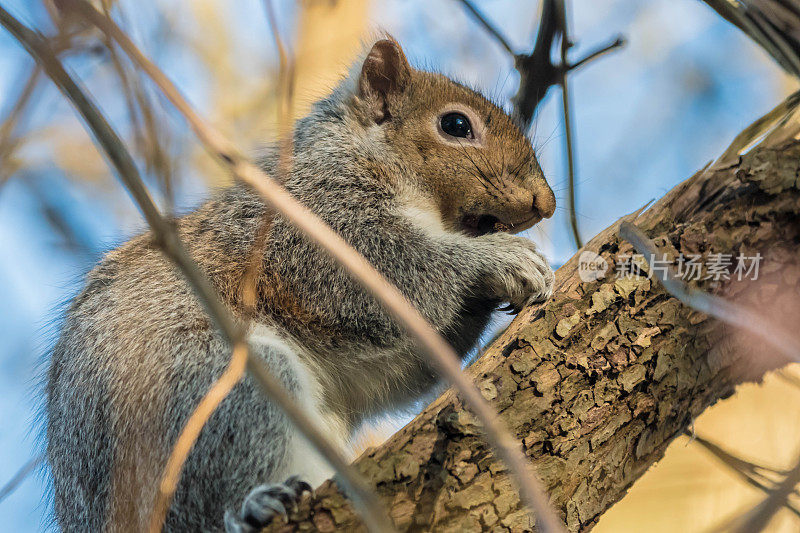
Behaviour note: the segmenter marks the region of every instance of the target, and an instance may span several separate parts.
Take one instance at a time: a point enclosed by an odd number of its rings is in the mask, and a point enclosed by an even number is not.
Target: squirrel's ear
[[[391,118],[390,108],[393,99],[401,94],[406,88],[411,78],[411,68],[402,50],[397,42],[391,39],[383,39],[375,43],[363,63],[358,84],[358,94],[367,104],[374,120],[379,124]]]

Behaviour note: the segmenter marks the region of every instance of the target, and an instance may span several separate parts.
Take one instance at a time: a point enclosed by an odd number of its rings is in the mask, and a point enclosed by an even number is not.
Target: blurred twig
[[[158,533],[162,531],[165,519],[173,496],[178,484],[183,466],[200,433],[216,409],[241,379],[245,371],[248,361],[251,359],[249,349],[241,332],[238,332],[239,338],[232,342],[232,353],[230,361],[223,373],[212,385],[191,414],[172,449],[160,483],[156,501],[150,518],[149,529],[150,533]],[[279,395],[285,395],[288,400],[287,392],[276,389]]]
[[[18,144],[17,140],[14,134],[22,117],[26,112],[39,81],[41,73],[41,69],[37,64],[32,67],[16,101],[11,107],[7,115],[0,126],[0,188],[13,173],[13,169],[9,168],[10,159]]]
[[[755,143],[772,132],[781,128],[794,119],[795,113],[800,105],[800,91],[796,91],[785,99],[766,114],[759,118],[739,133],[721,156],[717,158],[715,166],[729,165],[738,160],[741,155]]]
[[[494,409],[462,371],[457,353],[408,301],[398,288],[387,281],[368,261],[309,209],[299,202],[280,185],[242,155],[234,145],[200,117],[170,80],[144,55],[115,23],[83,0],[64,0],[79,13],[113,38],[133,60],[154,82],[187,120],[197,136],[214,156],[233,172],[235,176],[258,192],[262,198],[313,242],[320,246],[342,265],[349,274],[382,303],[390,313],[409,333],[443,376],[453,385],[466,405],[470,407],[482,424],[488,440],[508,467],[518,484],[522,501],[534,511],[539,531],[563,531],[563,524],[550,506],[548,497],[535,475],[529,462],[521,451],[518,442],[503,425]]]
[[[265,0],[264,5],[269,25],[279,56],[278,103],[278,147],[279,145],[277,172],[279,181],[283,182],[291,171],[293,156],[293,133],[291,112],[294,93],[295,65],[294,56],[288,51],[279,31],[273,0]],[[242,303],[251,310],[256,307],[258,277],[261,271],[264,254],[269,242],[269,232],[272,220],[272,213],[267,211],[263,217],[256,235],[242,282]]]
[[[799,457],[794,467],[789,471],[784,479],[771,493],[763,502],[742,517],[738,520],[739,524],[734,530],[737,533],[756,533],[762,531],[768,524],[772,518],[781,508],[787,504],[789,495],[793,493],[800,482],[800,459]]]
[[[108,53],[111,64],[120,81],[136,148],[143,157],[146,164],[146,170],[155,174],[159,182],[166,201],[166,210],[171,215],[174,210],[174,194],[172,166],[166,148],[168,144],[167,129],[158,127],[153,108],[155,102],[151,102],[138,78],[130,72],[128,67],[120,56],[114,44],[107,36],[103,36],[105,47]],[[103,0],[101,4],[105,14],[109,16],[114,3],[110,0]]]
[[[281,182],[289,172],[293,153],[292,122],[291,112],[294,93],[294,77],[295,64],[294,57],[288,51],[280,34],[274,8],[273,0],[265,0],[265,8],[270,27],[279,55],[279,111],[278,115],[279,121],[279,145],[280,143],[278,172]]]
[[[25,67],[27,74],[18,76],[21,80],[24,76],[25,81],[14,103],[9,107],[7,115],[0,124],[0,189],[18,169],[13,157],[23,144],[23,139],[17,134],[30,108],[41,78],[41,68],[37,63],[31,67]],[[60,29],[59,34],[49,39],[50,44],[55,53],[59,55],[66,54],[74,55],[83,54],[96,54],[100,51],[95,44],[90,44],[80,38],[85,36],[84,29]]]
[[[726,20],[737,27],[766,51],[788,73],[800,79],[800,3],[796,0],[703,0],[707,4]]]
[[[517,55],[506,39],[498,29],[488,21],[486,17],[478,10],[471,0],[460,0],[461,2],[470,13],[485,30],[492,35],[505,50],[514,57]]]
[[[724,450],[719,446],[700,436],[694,435],[688,431],[683,432],[691,441],[701,446],[714,456],[715,458],[737,475],[748,484],[769,494],[777,486],[775,481],[765,476],[762,471],[768,472],[782,476],[786,475],[786,471],[779,471],[762,466],[742,459]],[[795,505],[787,500],[784,505],[792,512],[800,518],[800,509]]]
[[[655,275],[670,294],[690,307],[750,333],[765,341],[779,351],[789,361],[800,362],[800,342],[792,335],[757,313],[751,312],[724,299],[690,287],[676,275],[672,268],[667,268]],[[619,236],[630,242],[637,251],[644,256],[648,264],[658,251],[642,231],[629,222],[625,221],[620,224]]]
[[[364,503],[368,510],[365,520],[374,531],[391,530],[374,495],[366,486],[340,453],[317,428],[284,388],[269,372],[261,359],[248,356],[249,352],[244,332],[222,302],[208,279],[191,257],[181,242],[173,224],[161,215],[145,187],[130,155],[119,137],[96,106],[70,76],[42,36],[26,27],[0,6],[0,22],[26,49],[37,61],[83,117],[95,140],[110,160],[122,181],[140,208],[152,230],[155,243],[180,269],[215,323],[232,347],[234,356],[244,354],[250,371],[270,398],[280,406],[304,436],[308,438],[344,479],[352,490],[357,502]],[[169,500],[177,485],[178,474],[193,439],[202,427],[202,420],[225,393],[224,388],[235,384],[241,374],[240,357],[233,357],[223,376],[225,383],[218,380],[192,415],[179,440],[181,445],[170,458],[171,473],[161,485],[159,501],[151,523],[151,531],[160,531],[169,505]]]
[[[44,454],[42,453],[27,461],[17,472],[4,486],[0,487],[0,503],[17,489],[21,484],[44,460]]]

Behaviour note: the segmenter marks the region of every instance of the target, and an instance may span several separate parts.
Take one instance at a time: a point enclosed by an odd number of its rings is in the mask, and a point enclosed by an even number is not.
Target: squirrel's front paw
[[[277,484],[264,484],[253,489],[246,497],[238,514],[228,510],[225,514],[224,520],[226,533],[247,533],[259,531],[270,523],[277,514],[287,516],[287,508],[294,508],[305,492],[313,492],[311,486],[297,476],[292,476],[283,483]]]
[[[490,289],[497,299],[507,302],[508,306],[502,309],[516,314],[529,304],[545,301],[552,294],[554,275],[545,258],[536,248],[533,242],[525,238],[504,233],[487,234],[487,242],[491,247],[490,257],[494,259],[489,276]]]

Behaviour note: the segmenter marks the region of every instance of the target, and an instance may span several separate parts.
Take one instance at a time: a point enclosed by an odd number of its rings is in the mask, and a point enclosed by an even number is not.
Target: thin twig
[[[17,143],[14,135],[21,118],[25,113],[37,86],[41,73],[41,69],[37,63],[31,70],[15,103],[10,109],[6,117],[0,125],[0,186],[4,183],[13,172],[7,170],[7,162],[15,150]]]
[[[787,474],[785,478],[771,493],[764,501],[740,519],[741,521],[738,527],[733,530],[737,533],[756,533],[763,530],[768,524],[774,515],[787,503],[789,495],[793,493],[795,489],[800,482],[800,457],[794,466]]]
[[[560,82],[562,90],[562,102],[565,136],[565,143],[568,172],[568,208],[571,232],[577,249],[581,249],[583,245],[579,230],[576,209],[575,163],[573,129],[570,107],[570,96],[568,82],[568,69],[563,69]],[[560,28],[561,38],[560,60],[562,65],[568,65],[567,53],[572,44],[569,38],[566,5],[565,0],[559,0],[556,10]]]
[[[479,23],[514,59],[515,69],[520,73],[520,82],[518,90],[512,101],[514,105],[514,116],[523,129],[527,130],[532,122],[536,108],[552,85],[561,85],[565,135],[565,154],[568,171],[568,210],[571,233],[577,248],[581,248],[583,243],[580,235],[576,209],[575,146],[570,105],[570,93],[567,78],[570,72],[625,44],[624,38],[620,35],[613,41],[589,53],[575,63],[570,63],[568,59],[568,51],[572,44],[569,38],[565,0],[543,0],[539,27],[533,51],[529,54],[518,54],[511,47],[506,38],[473,4],[470,0],[459,0]],[[553,64],[552,57],[553,48],[560,39],[560,61],[558,65]]]
[[[765,470],[785,476],[787,472],[779,472],[744,460],[735,456],[724,450],[717,445],[697,435],[692,435],[688,430],[683,433],[690,438],[690,441],[698,444],[715,457],[719,462],[727,467],[745,482],[754,487],[759,489],[768,494],[774,489],[776,483],[759,472],[759,470]],[[800,509],[791,502],[787,500],[785,505],[788,510],[800,518]]]
[[[25,48],[37,61],[83,117],[95,140],[112,163],[118,175],[141,210],[153,232],[155,242],[180,269],[215,323],[234,350],[247,353],[248,368],[269,397],[284,409],[289,418],[330,463],[354,493],[356,503],[363,504],[366,509],[364,519],[373,532],[392,530],[374,495],[362,481],[360,477],[336,448],[312,423],[281,384],[271,376],[262,360],[250,356],[244,337],[244,333],[217,295],[210,282],[190,256],[181,242],[173,225],[162,217],[145,187],[131,157],[121,140],[95,105],[68,74],[43,37],[25,26],[0,6],[0,22]],[[156,513],[167,514],[161,497],[161,508],[156,507]],[[163,517],[155,517],[152,522],[159,522],[156,531],[160,531]],[[229,368],[238,362],[238,358],[232,358]],[[165,502],[168,509],[170,494]],[[228,378],[234,373],[225,372]]]
[[[483,26],[486,31],[490,33],[507,52],[513,56],[516,55],[512,48],[506,39],[488,20],[474,5],[471,0],[460,0],[465,7],[478,22]]]
[[[17,489],[22,483],[44,460],[44,453],[40,453],[40,454],[32,458],[20,468],[17,472],[5,485],[0,488],[0,503]]]
[[[265,0],[264,5],[268,21],[279,56],[278,96],[277,100],[278,114],[278,162],[276,171],[280,182],[284,182],[291,171],[293,163],[293,133],[291,111],[294,92],[294,55],[287,50],[279,31],[273,1]],[[264,254],[269,242],[269,232],[273,217],[271,212],[267,211],[263,216],[251,249],[247,267],[241,283],[242,302],[250,311],[254,311],[257,303],[257,286],[262,268]]]
[[[622,47],[627,43],[623,36],[620,35],[615,38],[615,40],[606,45],[599,47],[595,50],[589,53],[581,59],[574,63],[569,64],[568,69],[570,72],[578,69],[588,63],[618,48]]]
[[[299,202],[278,183],[245,158],[232,143],[200,117],[170,80],[140,51],[117,25],[83,0],[65,0],[101,30],[111,36],[154,82],[184,117],[208,150],[238,178],[259,193],[263,199],[312,241],[328,252],[349,274],[382,303],[389,312],[408,332],[439,371],[456,389],[461,397],[482,423],[488,440],[505,462],[519,486],[521,499],[535,511],[539,532],[564,531],[563,524],[550,506],[548,498],[519,445],[500,420],[494,408],[485,401],[476,387],[461,370],[459,358],[454,350],[407,300],[397,287],[388,282],[368,261],[309,209]]]
[[[287,49],[280,34],[272,0],[265,0],[265,8],[269,23],[279,55],[279,124],[279,157],[278,168],[279,178],[282,182],[291,170],[293,151],[293,133],[291,112],[294,93],[295,67],[294,57]]]
[[[777,326],[757,313],[753,313],[722,298],[692,288],[682,281],[670,267],[663,270],[656,276],[671,295],[690,307],[736,327],[743,329],[763,340],[775,348],[790,361],[800,362],[800,342],[782,328]],[[649,265],[651,260],[656,254],[656,248],[641,230],[629,222],[621,222],[619,236],[630,242],[637,251],[644,256]]]
[[[179,437],[173,446],[159,484],[159,489],[154,509],[150,516],[150,520],[148,529],[150,533],[159,533],[162,529],[172,498],[177,488],[183,467],[189,455],[203,428],[219,405],[239,382],[243,376],[249,355],[249,350],[245,341],[233,345],[231,359],[223,374],[214,382],[195,409],[185,424]]]
[[[130,76],[115,47],[108,37],[105,37],[105,46],[108,51],[112,66],[120,81],[128,114],[137,148],[144,157],[147,171],[157,173],[166,202],[166,212],[171,215],[174,211],[174,189],[172,181],[172,172],[168,156],[164,153],[165,149],[166,139],[162,139],[162,130],[157,127],[151,104],[143,88],[137,79]],[[107,16],[111,8],[110,2],[104,1],[103,7]]]

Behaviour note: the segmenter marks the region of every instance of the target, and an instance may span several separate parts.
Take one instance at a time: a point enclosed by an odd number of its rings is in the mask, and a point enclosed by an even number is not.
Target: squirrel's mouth
[[[479,215],[471,214],[467,214],[462,217],[460,225],[463,231],[468,235],[475,237],[498,232],[504,232],[517,233],[531,227],[541,220],[541,216],[535,215],[526,220],[518,223],[506,223],[494,215],[486,214]]]
[[[475,237],[499,231],[501,231],[501,223],[500,219],[492,215],[485,214],[483,215],[465,214],[461,220],[461,226],[464,232],[471,236],[475,236]]]

